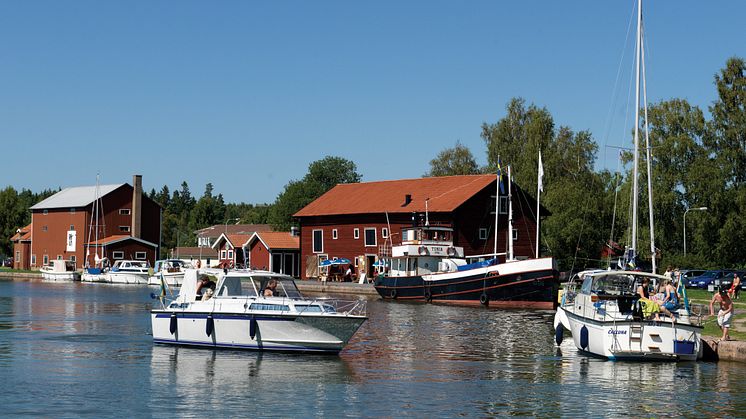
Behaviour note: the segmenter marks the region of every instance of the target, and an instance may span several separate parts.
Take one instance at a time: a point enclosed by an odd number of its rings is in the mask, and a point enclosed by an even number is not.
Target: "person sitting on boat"
[[[277,285],[277,281],[274,279],[270,279],[267,284],[264,290],[263,295],[266,297],[270,297],[275,296],[276,289]]]
[[[660,310],[660,306],[654,301],[650,299],[649,292],[649,278],[645,277],[640,284],[637,289],[637,293],[639,297],[639,301],[642,307],[643,314],[644,318],[649,318],[652,316],[656,317],[653,319],[660,322],[660,318],[659,314]]]
[[[213,292],[214,292],[216,285],[214,281],[211,281],[207,275],[201,275],[197,287],[196,292],[197,296],[203,296],[208,288]]]
[[[673,285],[671,280],[666,280],[664,286],[665,296],[662,302],[662,307],[670,312],[677,309],[679,304],[679,297],[677,291]]]

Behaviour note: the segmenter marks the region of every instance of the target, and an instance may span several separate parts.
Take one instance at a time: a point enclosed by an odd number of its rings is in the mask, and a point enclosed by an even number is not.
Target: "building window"
[[[135,259],[140,260],[145,260],[147,257],[147,253],[145,252],[135,252]]]
[[[70,208],[69,212],[71,213],[75,213],[76,211],[76,209],[74,208]]]
[[[130,226],[119,226],[119,231],[122,232],[130,232]]]
[[[337,229],[333,229],[332,232],[332,239],[334,239],[334,240],[338,239],[338,231]]]
[[[75,227],[74,225],[70,225],[70,227],[69,231],[75,231]]]
[[[44,256],[43,254],[43,265],[48,265],[49,261],[49,256],[45,254]]]
[[[122,215],[129,215],[131,214],[131,210],[129,209],[119,209],[119,214]]]
[[[44,209],[46,210],[43,210],[43,215],[47,215],[48,214],[48,210]]]
[[[226,259],[226,250],[221,250],[220,257],[222,259]]]
[[[36,266],[36,256],[34,253],[31,257],[31,266]],[[20,261],[20,256],[19,259]]]
[[[360,235],[360,231],[359,228],[354,228],[353,233],[354,239],[359,239]]]
[[[365,228],[364,232],[365,236],[365,246],[367,247],[376,246],[377,242],[376,229],[374,228]]]
[[[322,253],[323,251],[323,230],[313,230],[312,245],[313,253]]]
[[[487,228],[479,228],[479,239],[482,240],[486,240],[488,237],[488,232]]]
[[[227,255],[228,259],[233,259],[233,252],[234,254],[233,250],[228,250],[228,251]]]
[[[42,225],[42,230],[43,232],[47,232],[48,230],[48,226],[44,225],[43,227]]]
[[[518,229],[513,229],[512,232],[513,237],[513,241],[517,241],[518,239]]]
[[[508,210],[508,199],[505,195],[500,197],[500,201],[499,210],[500,214],[507,214]]]
[[[20,251],[16,251],[15,257],[15,261],[19,263],[21,262],[21,253]]]
[[[122,251],[113,251],[112,254],[113,259],[118,260],[124,259],[124,252]]]
[[[385,239],[389,237],[388,228],[382,228],[382,234],[381,232],[382,238],[384,238]]]
[[[61,255],[57,255],[57,260],[63,260],[63,256]]]
[[[70,261],[74,263],[76,263],[76,257],[75,255],[71,255],[70,257]]]

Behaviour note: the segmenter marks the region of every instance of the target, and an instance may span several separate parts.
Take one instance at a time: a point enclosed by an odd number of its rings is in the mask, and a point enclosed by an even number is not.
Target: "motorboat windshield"
[[[232,272],[222,278],[217,287],[218,291],[216,294],[219,297],[254,297],[262,295],[271,280],[277,281],[277,286],[274,292],[274,297],[280,297],[296,299],[302,296],[292,278],[265,272],[248,273]]]

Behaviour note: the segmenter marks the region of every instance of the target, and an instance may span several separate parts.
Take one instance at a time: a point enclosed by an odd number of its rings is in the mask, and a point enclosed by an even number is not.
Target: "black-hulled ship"
[[[465,258],[463,248],[453,245],[453,229],[449,227],[422,225],[402,230],[402,243],[391,248],[391,257],[386,260],[387,273],[375,279],[375,288],[384,299],[466,305],[488,305],[492,307],[541,308],[552,309],[556,307],[558,287],[558,272],[555,260],[551,257],[513,261],[509,253],[506,260],[500,263],[497,255],[472,261]]]

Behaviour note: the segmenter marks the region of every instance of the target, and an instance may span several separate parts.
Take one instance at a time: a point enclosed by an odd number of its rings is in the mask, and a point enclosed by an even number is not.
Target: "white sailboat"
[[[96,178],[95,197],[92,206],[92,216],[89,225],[88,239],[86,246],[85,266],[81,279],[82,282],[107,282],[107,277],[106,272],[108,261],[105,256],[105,247],[100,245],[99,240],[104,238],[105,226],[100,224],[100,220],[104,218],[102,214],[103,208],[101,204],[99,174]],[[94,264],[90,266],[90,257],[91,247],[94,247]],[[101,230],[101,237],[98,236]]]
[[[671,278],[653,273],[623,270],[580,272],[565,290],[555,316],[554,323],[557,344],[561,343],[564,329],[570,330],[576,347],[583,352],[613,360],[696,360],[701,349],[701,317],[692,313],[686,300],[678,309],[671,310],[671,316],[659,315],[659,321],[645,317],[637,290],[643,283],[667,280]],[[642,0],[638,0],[636,52],[636,91],[633,184],[633,205],[631,246],[626,255],[633,262],[636,255],[638,206],[638,172],[640,117],[640,80],[642,75],[642,87],[647,155],[648,193],[652,266],[655,273],[655,253],[652,202],[651,162],[647,115],[642,18]]]

